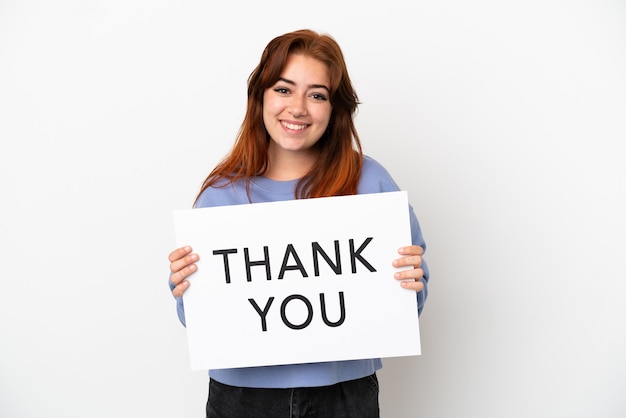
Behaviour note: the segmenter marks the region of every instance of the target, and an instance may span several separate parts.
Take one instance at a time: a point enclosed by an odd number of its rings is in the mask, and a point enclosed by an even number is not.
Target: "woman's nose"
[[[304,116],[307,112],[305,102],[305,98],[293,97],[291,101],[289,109],[289,113],[295,118],[298,118]]]

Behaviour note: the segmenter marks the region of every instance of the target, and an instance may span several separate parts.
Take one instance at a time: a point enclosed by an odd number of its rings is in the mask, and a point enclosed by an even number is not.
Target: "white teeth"
[[[306,128],[307,125],[297,125],[284,122],[281,124],[287,128],[293,130],[301,130],[305,128]]]

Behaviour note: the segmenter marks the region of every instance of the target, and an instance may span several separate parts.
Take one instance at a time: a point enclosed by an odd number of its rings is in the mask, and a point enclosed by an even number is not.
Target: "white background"
[[[0,0],[0,243],[0,417],[36,417],[202,417],[207,388],[206,374],[190,371],[185,336],[167,286],[167,255],[174,245],[172,210],[190,207],[202,179],[230,146],[244,113],[246,80],[267,42],[278,34],[305,27],[331,33],[342,45],[361,104],[357,121],[366,153],[382,162],[411,197],[429,245],[426,255],[432,271],[431,294],[421,318],[422,356],[387,360],[380,375],[382,417],[525,417],[612,418],[626,415],[626,313],[624,273],[625,225],[626,6],[621,1],[538,1],[338,2],[240,2],[116,0],[70,1]]]

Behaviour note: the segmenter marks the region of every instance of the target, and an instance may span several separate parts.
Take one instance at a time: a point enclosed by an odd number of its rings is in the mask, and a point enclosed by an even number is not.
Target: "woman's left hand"
[[[402,257],[393,261],[393,267],[402,267],[411,266],[414,268],[399,271],[394,274],[394,279],[401,281],[401,287],[418,292],[423,291],[424,286],[421,280],[425,272],[421,268],[422,262],[423,248],[419,246],[414,245],[412,246],[401,247],[398,252]]]

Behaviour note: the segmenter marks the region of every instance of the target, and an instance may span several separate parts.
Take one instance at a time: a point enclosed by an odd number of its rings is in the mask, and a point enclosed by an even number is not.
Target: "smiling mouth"
[[[294,124],[285,122],[281,122],[282,125],[286,128],[292,130],[302,130],[308,127],[310,125],[306,124]]]

